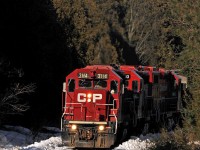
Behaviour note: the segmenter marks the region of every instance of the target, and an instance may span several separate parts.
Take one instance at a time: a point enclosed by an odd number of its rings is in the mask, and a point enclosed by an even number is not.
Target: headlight
[[[106,128],[102,125],[101,125],[97,128],[101,131],[102,131]]]
[[[77,129],[77,125],[72,125],[71,128],[72,130],[76,130]]]

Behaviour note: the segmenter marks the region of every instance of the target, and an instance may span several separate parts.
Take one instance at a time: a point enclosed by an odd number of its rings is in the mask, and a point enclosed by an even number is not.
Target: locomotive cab
[[[125,113],[127,117],[129,113],[129,120],[133,127],[136,127],[137,125],[138,119],[142,118],[142,107],[143,101],[142,94],[143,80],[136,72],[136,68],[133,66],[122,66],[124,65],[120,66],[120,69],[124,72],[125,76],[125,86],[126,90],[124,97],[124,105],[127,107],[123,107],[125,110],[124,115]]]

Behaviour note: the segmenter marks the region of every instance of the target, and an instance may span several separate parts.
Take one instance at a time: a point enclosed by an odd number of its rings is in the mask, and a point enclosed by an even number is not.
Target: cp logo
[[[87,100],[87,98],[91,100],[91,98],[93,103],[94,103],[98,100],[101,100],[102,98],[102,94],[92,94],[91,97],[87,97],[87,94],[85,93],[78,93],[77,96],[77,101],[80,102],[86,102]]]

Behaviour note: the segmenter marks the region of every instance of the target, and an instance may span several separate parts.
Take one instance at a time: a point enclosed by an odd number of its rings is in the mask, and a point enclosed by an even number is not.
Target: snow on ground
[[[116,150],[120,149],[127,150],[146,150],[150,148],[155,146],[155,143],[153,141],[157,140],[158,138],[159,140],[160,134],[148,134],[145,136],[141,135],[138,137],[132,136],[128,141],[124,142],[114,149],[116,149]]]
[[[58,128],[50,127],[44,127],[45,131],[45,133],[38,133],[37,136],[33,136],[32,132],[28,129],[22,127],[16,126],[5,126],[5,130],[0,130],[0,150],[62,150],[66,149],[70,150],[70,148],[62,145],[60,130]],[[159,138],[159,134],[149,134],[145,136],[135,137],[131,137],[128,141],[124,142],[114,149],[119,150],[117,149],[130,150],[146,150],[149,148],[154,146],[154,145],[153,141]]]
[[[62,150],[71,149],[69,148],[61,145],[61,138],[60,136],[58,137],[52,137],[46,140],[45,140],[38,142],[34,142],[36,143],[26,146],[27,147],[23,147],[19,150]]]

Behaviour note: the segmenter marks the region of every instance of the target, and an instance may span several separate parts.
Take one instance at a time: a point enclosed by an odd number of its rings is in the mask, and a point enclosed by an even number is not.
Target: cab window
[[[132,88],[134,92],[137,92],[138,88],[138,81],[134,80],[133,82],[132,80]]]
[[[68,88],[69,86],[68,91],[70,92],[74,92],[75,86],[75,80],[73,79],[69,79],[68,82]]]
[[[106,88],[107,86],[107,81],[103,80],[95,80],[94,83],[94,87],[97,88]]]
[[[92,85],[91,80],[82,79],[80,80],[79,81],[79,87],[90,88],[91,88]]]
[[[113,90],[113,93],[117,93],[118,91],[118,81],[114,80],[112,81],[111,82],[111,87],[110,85],[111,89],[111,93]]]
[[[129,85],[129,81],[127,79],[125,82],[125,87],[128,87]]]

